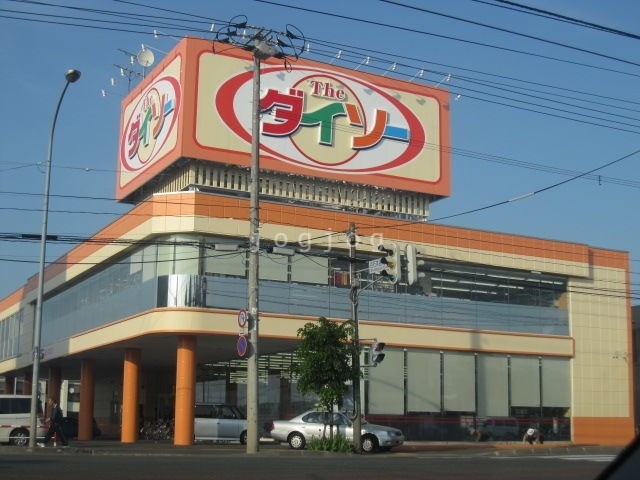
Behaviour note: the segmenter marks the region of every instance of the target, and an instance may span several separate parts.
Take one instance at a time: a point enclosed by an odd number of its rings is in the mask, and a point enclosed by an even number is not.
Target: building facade
[[[634,435],[632,336],[628,253],[584,245],[427,223],[429,204],[449,195],[448,95],[445,91],[312,62],[285,68],[274,59],[263,62],[261,95],[259,295],[259,415],[262,421],[292,416],[315,401],[298,393],[293,369],[298,329],[322,316],[341,322],[352,318],[351,286],[359,284],[358,321],[363,347],[361,397],[365,417],[401,427],[408,439],[463,440],[483,425],[515,421],[519,429],[503,436],[510,440],[535,423],[552,439],[613,444],[626,444]],[[199,39],[184,39],[123,102],[117,197],[134,208],[46,269],[42,329],[43,389],[57,393],[65,380],[79,381],[80,435],[90,439],[92,416],[105,432],[118,432],[123,442],[136,442],[141,421],[166,417],[175,421],[176,444],[192,443],[195,401],[224,401],[247,407],[247,366],[239,345],[248,333],[238,317],[247,308],[251,225],[250,176],[252,53]],[[30,392],[36,277],[0,303],[0,373],[10,389]],[[402,251],[394,282],[379,274],[380,245]],[[369,368],[367,347],[375,338],[385,343],[385,361]],[[350,256],[347,231],[357,232],[356,256]],[[416,273],[409,273],[412,250],[416,253]],[[356,278],[351,277],[350,263],[356,262]]]

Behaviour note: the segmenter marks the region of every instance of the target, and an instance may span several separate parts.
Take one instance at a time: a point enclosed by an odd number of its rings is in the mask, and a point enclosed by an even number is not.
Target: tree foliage
[[[353,343],[354,327],[353,322],[349,321],[341,323],[331,321],[324,317],[320,317],[317,322],[305,324],[297,333],[300,340],[296,355],[298,359],[296,370],[298,378],[298,388],[302,394],[313,393],[317,395],[320,405],[327,411],[332,411],[334,406],[341,407],[343,398],[348,391],[348,382],[359,381],[360,373],[353,370],[352,359],[355,354],[359,354],[359,346]]]

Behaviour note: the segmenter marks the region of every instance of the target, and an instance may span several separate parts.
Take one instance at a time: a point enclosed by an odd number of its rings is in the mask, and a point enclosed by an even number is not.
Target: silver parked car
[[[330,434],[330,429],[333,424],[333,434],[343,436],[348,440],[353,441],[353,422],[347,415],[341,412],[330,412],[310,410],[287,421],[281,420],[272,421],[270,436],[276,441],[289,444],[292,449],[303,449],[309,440],[316,438],[328,438]],[[362,419],[361,446],[363,452],[373,452],[379,450],[388,450],[395,446],[401,446],[404,442],[404,435],[400,429],[369,423]]]
[[[247,440],[247,433],[246,418],[237,406],[228,404],[206,403],[197,403],[195,407],[194,430],[194,437],[195,441],[238,441],[242,444],[246,444]]]

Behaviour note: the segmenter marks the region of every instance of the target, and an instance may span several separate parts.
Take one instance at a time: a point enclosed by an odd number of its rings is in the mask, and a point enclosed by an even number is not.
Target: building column
[[[27,395],[31,395],[32,385],[32,380],[31,382],[32,374],[32,368],[29,368],[25,375],[24,374],[22,385],[22,390],[19,394]],[[41,403],[45,404],[44,403],[44,399],[41,398]]]
[[[15,377],[12,375],[5,375],[5,390],[6,394],[15,394]]]
[[[121,443],[135,443],[138,439],[138,433],[139,429],[138,420],[138,404],[140,377],[141,359],[141,352],[139,349],[129,348],[124,351],[123,391],[122,394],[122,412]]]
[[[226,386],[226,402],[232,404],[238,404],[238,383],[231,383],[230,378],[229,367],[227,371]]]
[[[93,440],[93,435],[94,399],[95,395],[95,362],[91,359],[83,359],[81,363],[80,390],[80,407],[78,417],[78,440]]]
[[[60,367],[49,367],[49,372],[47,386],[47,397],[52,397],[58,404],[61,400],[61,395],[62,373]],[[41,398],[42,402],[46,402],[46,398]],[[62,412],[66,415],[68,415],[68,412]]]
[[[280,390],[279,413],[279,418],[288,418],[294,414],[292,410],[291,403],[291,393],[292,389],[291,386],[291,382],[289,379],[280,377]]]
[[[194,441],[194,420],[195,398],[195,390],[197,355],[197,339],[195,336],[183,335],[178,338],[176,370],[176,384],[174,426],[174,445],[192,445]]]

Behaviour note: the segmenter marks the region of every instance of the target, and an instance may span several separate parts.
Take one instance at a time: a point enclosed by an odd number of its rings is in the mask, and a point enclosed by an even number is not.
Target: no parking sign
[[[240,357],[244,357],[246,354],[248,350],[248,342],[245,336],[241,334],[238,338],[237,343],[237,352]]]
[[[248,312],[244,309],[241,309],[238,314],[238,325],[242,328],[244,328],[247,324],[249,316]]]

